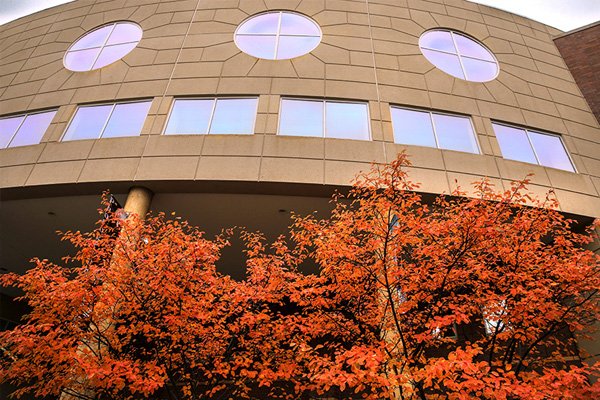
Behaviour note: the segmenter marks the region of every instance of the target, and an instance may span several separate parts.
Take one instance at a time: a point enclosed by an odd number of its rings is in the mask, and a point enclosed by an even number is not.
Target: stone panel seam
[[[370,5],[369,0],[365,0],[366,4],[367,17],[370,43],[374,77],[378,108],[379,108],[379,116],[378,121],[380,126],[382,138],[382,142],[385,142],[385,136],[383,121],[383,114],[380,91],[378,78],[375,52],[371,20]],[[382,144],[383,152],[383,159],[388,161],[387,155],[386,146]],[[373,133],[371,128],[371,139],[373,142]],[[369,113],[370,121],[372,119]]]

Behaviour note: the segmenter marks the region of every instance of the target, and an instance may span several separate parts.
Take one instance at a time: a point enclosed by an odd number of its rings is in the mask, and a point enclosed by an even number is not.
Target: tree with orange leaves
[[[475,184],[476,196],[468,198],[460,191],[425,202],[405,173],[406,158],[402,155],[390,165],[374,166],[371,172],[359,177],[347,196],[334,196],[334,210],[328,219],[295,216],[289,234],[268,245],[259,233],[241,233],[246,243],[247,278],[238,282],[216,272],[215,265],[232,232],[227,231],[211,240],[185,222],[162,215],[145,219],[108,217],[92,233],[66,233],[63,238],[75,244],[78,253],[61,267],[40,259],[24,276],[4,275],[1,282],[21,288],[32,310],[23,324],[0,335],[2,352],[0,379],[18,385],[17,395],[30,392],[38,396],[68,395],[79,399],[311,398],[434,399],[587,399],[600,396],[600,385],[591,383],[600,366],[585,364],[574,337],[585,337],[599,317],[598,294],[600,287],[599,257],[584,247],[592,241],[592,230],[577,233],[574,222],[556,211],[556,202],[549,197],[540,202],[526,194],[527,181],[517,182],[508,191],[497,193],[487,179]],[[317,267],[318,273],[304,273],[307,266]]]

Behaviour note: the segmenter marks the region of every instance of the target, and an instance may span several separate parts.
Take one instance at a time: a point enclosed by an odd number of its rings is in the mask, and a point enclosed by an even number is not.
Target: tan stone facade
[[[86,183],[101,187],[109,182],[147,186],[157,193],[156,182],[171,182],[170,190],[178,192],[180,182],[188,192],[192,182],[294,183],[327,186],[347,185],[356,172],[368,168],[368,163],[390,161],[404,148],[413,159],[412,178],[423,183],[422,191],[433,193],[449,192],[458,184],[465,187],[481,176],[489,176],[501,187],[534,172],[532,192],[541,193],[554,188],[563,211],[584,216],[600,217],[600,128],[551,38],[560,32],[531,20],[463,0],[111,0],[77,0],[0,26],[0,116],[55,107],[58,111],[41,144],[0,150],[0,186],[4,192],[20,198],[31,196],[31,188],[59,186],[65,194],[77,193]],[[281,96],[368,101],[372,141],[277,136]],[[310,16],[323,29],[322,43],[309,54],[289,60],[274,61],[258,59],[239,51],[232,38],[236,27],[249,16],[267,10],[292,10]],[[173,99],[178,96],[233,96],[238,94],[260,97],[254,135],[162,135]],[[473,154],[393,143],[390,104],[471,115],[482,154]],[[496,55],[501,69],[498,78],[486,83],[474,83],[454,78],[431,65],[419,51],[418,38],[426,30],[441,27],[462,31],[482,42]],[[60,142],[78,104],[152,98],[152,106],[140,137]],[[143,28],[143,39],[126,57],[104,68],[87,72],[72,72],[63,67],[63,57],[70,44],[87,31],[105,23],[122,20],[134,21]],[[504,159],[492,128],[491,120],[552,132],[561,135],[578,173],[574,173]]]

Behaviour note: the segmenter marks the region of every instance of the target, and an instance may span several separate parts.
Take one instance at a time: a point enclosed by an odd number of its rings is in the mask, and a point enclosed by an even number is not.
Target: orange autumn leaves
[[[526,180],[499,194],[485,179],[476,185],[476,196],[467,198],[461,193],[424,200],[405,172],[406,159],[403,155],[391,165],[375,166],[370,173],[359,177],[348,195],[333,197],[334,211],[329,219],[294,216],[289,234],[268,245],[260,234],[241,233],[246,244],[247,278],[236,282],[214,268],[233,231],[209,240],[185,222],[162,215],[145,219],[103,220],[93,233],[66,233],[63,238],[72,242],[79,251],[61,267],[39,259],[25,276],[3,275],[2,283],[20,287],[32,310],[23,325],[1,334],[2,355],[0,379],[20,385],[16,394],[30,392],[40,396],[59,396],[62,392],[81,399],[305,398],[496,399],[585,399],[599,396],[600,388],[589,383],[588,377],[599,372],[582,361],[573,335],[584,336],[598,317],[599,257],[585,248],[593,236],[556,211],[553,199],[538,201],[527,195]]]

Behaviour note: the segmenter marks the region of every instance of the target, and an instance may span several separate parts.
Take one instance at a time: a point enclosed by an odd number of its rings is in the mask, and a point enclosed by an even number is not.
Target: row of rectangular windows
[[[370,140],[370,121],[367,103],[323,100],[282,98],[279,116],[279,135],[290,136],[306,136],[363,140]],[[253,134],[258,105],[258,97],[244,98],[183,98],[175,99],[164,131],[164,135],[185,134]],[[391,113],[395,143],[433,147],[479,154],[480,150],[475,132],[470,118],[466,116],[392,106]],[[150,100],[133,102],[79,106],[61,141],[131,136],[139,136],[151,104]],[[504,158],[576,172],[560,136],[494,122],[493,127]],[[54,110],[0,119],[0,148],[13,147],[39,143],[55,114]]]

